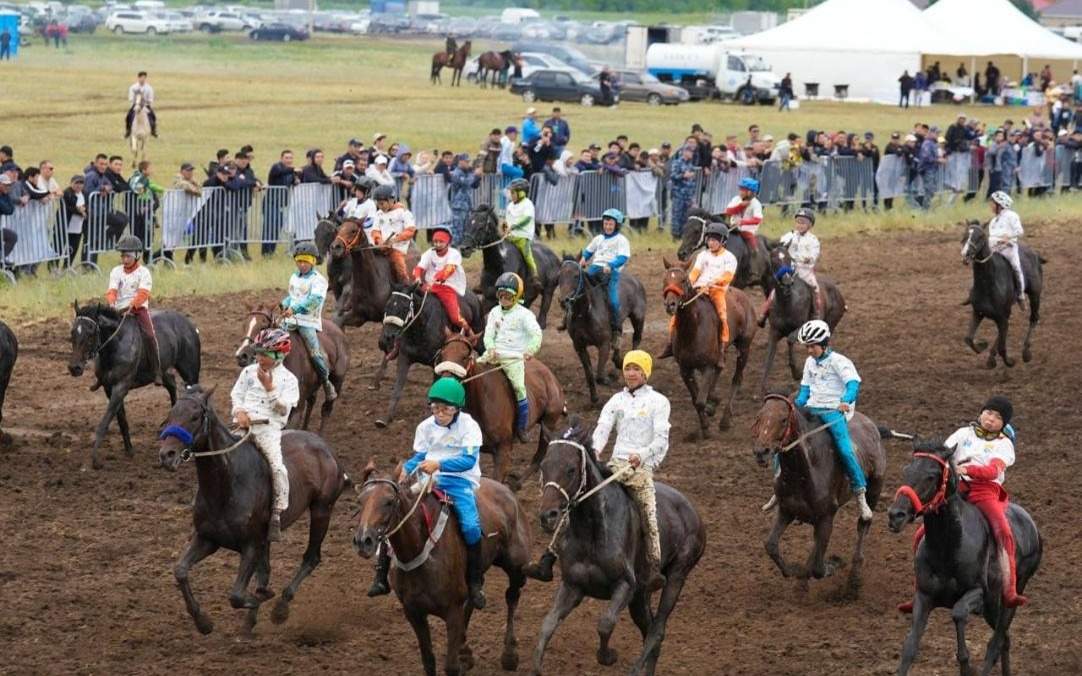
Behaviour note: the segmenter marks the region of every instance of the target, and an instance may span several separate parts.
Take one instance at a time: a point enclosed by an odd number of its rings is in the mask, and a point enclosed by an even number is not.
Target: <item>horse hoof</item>
[[[1024,363],[1029,363],[1032,359],[1032,351],[1028,348],[1024,348],[1022,355],[1022,359]]]
[[[277,625],[283,624],[289,617],[290,613],[290,606],[288,602],[283,599],[281,599],[275,606],[271,614],[271,622]]]
[[[1010,368],[1014,367],[1016,361],[1007,357],[1003,357],[1003,362],[1006,367]]]
[[[731,418],[727,415],[720,418],[718,429],[721,431],[728,431],[731,427]]]
[[[704,412],[707,417],[713,417],[716,413],[716,404],[708,403],[705,407]]]
[[[987,341],[983,341],[971,342],[968,343],[975,352],[980,353],[987,349],[988,345]]]
[[[0,447],[6,448],[12,446],[13,442],[13,437],[9,434],[5,432],[0,432]]]
[[[986,361],[985,365],[987,369],[994,369],[996,365],[996,360],[995,356],[989,356]]]
[[[254,595],[263,601],[267,601],[275,596],[275,592],[269,589],[261,587],[255,590]]]
[[[501,666],[503,670],[512,672],[517,671],[519,663],[519,658],[516,653],[506,652],[501,657]]]
[[[382,419],[376,419],[374,424],[377,428],[382,429],[386,428],[388,424],[387,422]]]
[[[513,473],[509,473],[504,482],[512,491],[513,493],[517,493],[521,488],[521,479],[517,475]]]
[[[459,654],[459,662],[462,669],[467,670],[471,669],[476,665],[472,651],[469,647],[465,645],[461,647]]]
[[[617,652],[611,649],[604,651],[598,649],[597,656],[598,663],[604,666],[611,666],[617,662]]]
[[[203,614],[201,613],[194,618],[197,629],[202,635],[208,635],[213,631],[214,625],[212,621]]]
[[[104,463],[95,457],[92,461],[92,468],[96,470],[100,470],[104,468]]]

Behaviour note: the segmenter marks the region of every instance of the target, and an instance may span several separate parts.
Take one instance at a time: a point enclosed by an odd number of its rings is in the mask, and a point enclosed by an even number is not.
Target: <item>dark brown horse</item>
[[[687,272],[683,266],[673,266],[667,259],[663,259],[666,270],[663,295],[666,312],[675,319],[675,329],[672,336],[672,351],[699,417],[701,438],[708,438],[707,417],[714,415],[718,400],[715,390],[721,370],[718,366],[719,352],[719,318],[712,302],[706,295],[695,292],[690,286]],[[728,403],[719,422],[719,429],[726,430],[730,428],[734,401],[742,383],[743,372],[747,364],[753,339],[757,329],[755,311],[751,301],[742,290],[731,287],[726,292],[727,318],[731,345],[737,349],[737,361],[733,372]]]
[[[376,251],[377,247],[371,245],[361,223],[347,218],[339,224],[335,237],[329,248],[329,254],[332,260],[341,260],[349,256],[351,277],[348,301],[336,303],[335,314],[332,320],[339,326],[361,326],[368,322],[382,322],[386,305],[391,293],[394,277],[390,260]],[[412,271],[420,257],[412,243],[407,256],[407,269]]]
[[[478,59],[477,83],[483,88],[488,86],[488,78],[491,74],[491,86],[504,88],[507,82],[506,73],[519,58],[510,49],[499,52],[489,51],[482,53]]]
[[[219,419],[210,401],[213,391],[191,385],[172,408],[162,430],[159,456],[161,467],[174,472],[182,462],[194,458],[198,486],[193,506],[194,531],[185,552],[174,568],[174,574],[188,610],[201,634],[210,634],[214,625],[195,600],[188,578],[190,568],[223,547],[241,554],[237,576],[229,596],[231,607],[248,609],[245,627],[249,632],[254,626],[260,605],[275,595],[269,590],[270,556],[267,532],[271,511],[272,491],[270,467],[254,444],[245,437],[238,440]],[[325,441],[311,432],[286,431],[281,438],[282,456],[289,475],[289,507],[280,515],[283,532],[307,511],[310,515],[308,542],[301,566],[283,592],[271,616],[275,623],[283,623],[289,616],[289,605],[303,580],[321,563],[321,548],[337,498],[351,482]],[[258,585],[253,595],[247,589],[254,574]]]
[[[0,423],[2,423],[3,415],[3,406],[6,392],[12,372],[18,356],[18,342],[15,335],[6,323],[0,320]],[[11,444],[12,438],[0,428],[0,446],[6,446]]]
[[[473,608],[467,601],[466,549],[452,509],[431,495],[418,498],[421,493],[417,484],[403,484],[375,471],[374,464],[370,462],[363,472],[357,526],[352,545],[360,556],[367,559],[375,554],[379,545],[389,542],[394,552],[390,582],[417,637],[425,675],[436,675],[436,665],[428,621],[429,614],[444,619],[447,631],[446,675],[459,675],[473,664],[472,652],[465,642]],[[505,595],[507,610],[501,667],[513,672],[518,666],[517,642],[514,631],[514,616],[526,578],[522,570],[528,560],[531,537],[528,521],[508,487],[483,477],[475,495],[483,531],[483,555],[485,568],[496,565],[506,572],[509,582]],[[419,510],[412,507],[418,499],[423,500]]]
[[[765,399],[752,428],[755,445],[755,457],[760,466],[766,466],[773,455],[778,468],[774,481],[774,493],[779,498],[775,524],[765,544],[766,550],[784,576],[806,580],[809,576],[819,578],[833,574],[838,562],[825,559],[837,510],[853,497],[849,482],[837,458],[830,430],[816,429],[786,395],[768,394]],[[848,423],[849,431],[867,480],[866,500],[873,511],[879,498],[886,469],[886,456],[881,432],[869,418],[858,411]],[[780,537],[794,520],[814,526],[814,542],[806,567],[786,563],[779,550]],[[851,590],[856,591],[863,559],[863,541],[872,521],[861,521],[858,514],[857,537],[849,580]]]
[[[308,429],[311,415],[315,407],[316,398],[321,390],[321,382],[310,357],[306,344],[297,334],[293,333],[293,348],[283,362],[287,369],[297,377],[300,390],[300,403],[291,414],[289,424],[291,428]],[[340,397],[345,377],[350,365],[349,349],[343,331],[334,322],[326,321],[318,335],[330,372],[330,380]],[[253,362],[254,354],[250,348],[260,330],[279,325],[274,313],[276,307],[259,304],[249,310],[245,328],[245,336],[235,355],[239,366],[244,367]],[[318,432],[321,436],[327,421],[333,413],[334,401],[323,401]]]
[[[471,338],[446,330],[446,341],[436,361],[436,375],[446,375],[465,380],[467,403],[465,409],[481,426],[484,442],[480,451],[493,454],[495,480],[506,482],[514,492],[538,470],[552,432],[566,411],[565,397],[558,378],[537,358],[526,361],[526,383],[530,410],[529,426],[538,426],[540,431],[537,449],[526,471],[521,477],[512,469],[515,412],[516,402],[510,383],[498,367],[477,366],[472,353],[480,338]]]
[[[469,57],[471,46],[471,41],[467,40],[450,56],[446,50],[433,54],[430,78],[432,84],[441,83],[440,71],[445,67],[451,68],[453,72],[450,86],[460,86],[462,72]]]

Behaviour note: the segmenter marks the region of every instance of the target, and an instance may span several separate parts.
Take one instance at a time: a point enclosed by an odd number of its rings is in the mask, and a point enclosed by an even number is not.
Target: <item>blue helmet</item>
[[[615,208],[611,208],[604,211],[601,218],[612,218],[615,222],[618,229],[623,224],[625,217],[621,210]]]
[[[760,184],[758,180],[750,177],[744,177],[739,183],[739,188],[748,190],[758,195],[760,188]]]

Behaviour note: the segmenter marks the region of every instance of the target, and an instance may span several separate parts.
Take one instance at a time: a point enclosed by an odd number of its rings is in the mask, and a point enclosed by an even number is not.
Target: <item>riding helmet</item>
[[[302,261],[315,265],[318,259],[319,254],[314,242],[302,241],[295,246],[292,256],[295,261]]]
[[[430,388],[428,392],[428,400],[430,403],[435,402],[443,403],[460,408],[464,407],[466,397],[464,388],[460,381],[454,378],[448,377],[442,377],[435,382]]]
[[[524,285],[523,281],[519,275],[513,272],[505,272],[499,276],[496,281],[495,286],[497,293],[502,290],[507,290],[513,293],[516,301],[523,296],[524,289]]]
[[[990,200],[1001,207],[1007,209],[1011,208],[1013,204],[1013,201],[1009,194],[1003,191],[996,191],[990,196]]]
[[[1013,416],[1013,406],[1011,402],[1007,397],[1000,395],[995,395],[988,399],[984,404],[981,410],[989,410],[997,412],[1001,417],[1005,426],[1009,424]]]
[[[611,208],[604,211],[602,215],[602,219],[608,218],[612,218],[615,222],[618,230],[624,221],[625,217],[621,210],[615,208]]]
[[[512,180],[508,187],[512,194],[517,191],[529,192],[530,186],[529,181],[523,178],[519,178]]]
[[[713,222],[707,225],[704,234],[704,238],[717,238],[723,245],[727,240],[729,233],[728,227],[721,223]]]
[[[450,244],[452,241],[453,237],[449,227],[441,224],[434,227],[431,232],[431,240],[434,244],[439,239]]]
[[[830,329],[827,323],[822,320],[812,320],[803,324],[798,331],[797,337],[797,341],[803,345],[815,345],[826,344],[830,338]]]
[[[355,190],[359,189],[364,191],[368,195],[372,191],[374,184],[372,180],[366,177],[361,177],[354,182],[353,189]]]
[[[794,220],[801,218],[804,218],[808,220],[813,227],[816,221],[815,212],[808,208],[803,207],[798,209],[794,215]]]
[[[139,238],[133,235],[126,235],[119,240],[116,245],[116,250],[122,253],[128,252],[135,253],[143,252],[144,248],[142,242]]]
[[[746,177],[741,179],[738,186],[741,189],[746,189],[758,195],[760,188],[760,183],[758,180],[751,177]]]
[[[378,185],[372,192],[372,198],[374,201],[389,200],[393,201],[396,197],[394,188],[388,185]]]
[[[268,328],[262,330],[257,336],[255,342],[255,351],[263,353],[269,353],[278,360],[283,359],[291,351],[291,339],[288,331],[278,328]]]

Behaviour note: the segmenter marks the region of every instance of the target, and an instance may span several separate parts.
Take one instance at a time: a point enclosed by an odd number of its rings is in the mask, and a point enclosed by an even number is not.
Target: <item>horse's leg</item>
[[[447,637],[447,645],[445,659],[445,676],[459,676],[462,672],[460,666],[460,654],[465,644],[465,628],[464,611],[461,607],[450,611],[445,618]]]
[[[411,364],[405,354],[400,352],[397,361],[396,377],[387,413],[385,418],[376,420],[377,427],[383,428],[390,424],[394,419],[401,396],[408,376],[408,372]]]
[[[313,388],[312,392],[307,398],[305,402],[305,409],[302,429],[306,431],[309,429],[310,419],[314,410],[317,397],[317,390]]]
[[[328,401],[324,400],[321,406],[320,415],[320,424],[318,433],[321,437],[324,431],[325,423],[329,420],[333,413],[335,401]],[[331,374],[330,379],[337,393],[341,396],[342,388],[344,381],[344,374]]]
[[[853,559],[848,578],[850,591],[855,594],[859,591],[860,581],[860,574],[864,558],[863,553],[864,541],[867,534],[870,529],[871,521],[867,521],[861,520],[858,515],[856,528],[857,534],[857,538],[854,550]],[[875,509],[874,505],[869,501],[871,508]]]
[[[590,394],[590,399],[592,404],[597,404],[599,400],[597,389],[597,382],[594,374],[587,347],[584,345],[576,345],[575,349],[581,363]]]
[[[764,545],[768,554],[775,563],[784,577],[799,576],[803,572],[798,568],[787,564],[781,555],[779,543],[784,532],[795,518],[779,506],[776,514],[775,523]]]
[[[501,667],[507,671],[516,671],[519,663],[514,625],[516,611],[526,579],[520,568],[513,568],[507,571],[509,584],[505,592],[505,598],[507,609],[503,650],[501,657]]]
[[[533,656],[533,674],[538,675],[542,673],[543,656],[548,643],[558,626],[581,602],[584,596],[583,592],[563,581],[557,592],[553,606],[544,618],[538,643]]]
[[[685,572],[680,572],[670,574],[662,591],[657,611],[654,616],[645,640],[642,654],[633,666],[629,673],[633,676],[640,674],[652,676],[659,658],[661,645],[664,639],[667,621],[678,600],[685,582]]]
[[[260,557],[261,549],[253,545],[244,549],[241,554],[241,558],[234,584],[229,595],[230,605],[236,609],[247,608],[245,609],[257,608],[262,601],[250,593],[247,588],[254,573]]]
[[[114,386],[105,385],[103,388],[108,400],[107,407],[105,412],[95,431],[95,440],[92,449],[92,467],[99,470],[103,465],[99,458],[99,449],[113,417],[117,414],[129,389],[125,383]]]
[[[988,344],[986,341],[974,341],[977,331],[982,319],[974,310],[971,314],[969,326],[964,340],[965,344],[971,348],[975,353],[979,354],[988,348]]]
[[[526,481],[532,477],[534,473],[538,471],[541,463],[547,451],[549,440],[549,433],[543,422],[539,422],[539,436],[537,449],[531,459],[526,471],[522,477],[522,481]]]
[[[630,615],[638,628],[644,641],[647,637],[652,618],[648,595],[640,589],[632,598],[628,606]]]
[[[694,369],[681,365],[680,370],[681,376],[689,393],[693,406],[697,412],[700,426],[698,438],[693,431],[688,434],[688,441],[694,440],[697,438],[706,439],[708,435],[707,421],[704,402],[700,401],[699,388]]]
[[[993,634],[988,643],[984,661],[980,672],[982,676],[986,676],[992,672],[997,661],[1001,663],[1001,673],[1005,676],[1009,676],[1010,671],[1009,658],[1009,631],[1015,612],[1016,608],[1001,608]]]
[[[269,551],[269,542],[264,548],[256,567],[255,575],[257,587],[253,593],[264,601],[274,597],[274,592],[269,588],[271,571]]]
[[[433,650],[430,630],[426,614],[420,611],[413,610],[405,609],[406,616],[414,631],[418,641],[424,673],[428,676],[436,676],[435,657]]]
[[[494,476],[496,480],[507,484],[513,492],[517,492],[521,487],[521,480],[512,470],[513,443],[509,439],[505,439],[494,447],[493,454]]]
[[[196,625],[199,632],[205,635],[210,633],[213,629],[213,623],[205,614],[194,597],[189,580],[189,572],[192,566],[214,553],[219,548],[217,544],[195,533],[192,538],[187,549],[174,568],[175,579],[184,599],[188,611]]]
[[[621,580],[612,591],[609,604],[599,620],[598,626],[599,644],[596,657],[600,665],[611,666],[617,661],[617,652],[609,647],[609,640],[619,618],[630,599],[634,590],[631,584],[625,580]]]
[[[741,388],[743,372],[747,365],[750,355],[750,341],[743,340],[737,343],[738,357],[735,365],[733,377],[730,383],[730,391],[727,406],[719,422],[719,430],[728,430],[731,426],[731,420],[734,413],[734,407],[736,398]]]
[[[795,356],[794,341],[787,338],[788,350],[788,360],[791,376],[793,380],[799,382],[802,377],[802,370],[798,365]]]
[[[825,556],[832,533],[834,513],[822,517],[814,524],[814,542],[807,566],[809,574],[817,579],[833,575],[835,568],[834,564],[825,560]]]
[[[767,354],[764,363],[763,371],[760,390],[760,397],[765,397],[767,390],[767,385],[772,364],[776,354],[778,337],[772,327],[768,339]]]
[[[117,411],[117,420],[119,429],[121,433],[125,452],[128,457],[132,457],[134,453],[134,449],[131,441],[130,430],[127,419],[125,406],[122,400]]]
[[[715,366],[707,367],[706,374],[706,381],[704,389],[704,393],[706,398],[705,405],[705,411],[708,416],[713,416],[716,412],[717,406],[719,399],[717,392],[718,383],[720,378],[721,370]]]
[[[596,380],[598,384],[607,385],[611,382],[609,375],[609,366],[610,352],[612,348],[611,333],[607,336],[602,338],[597,347],[597,357]]]
[[[388,357],[385,353],[381,358],[379,364],[375,373],[374,373],[372,382],[369,386],[369,390],[377,390],[381,387],[381,382],[385,375],[388,362]]]
[[[303,581],[318,567],[321,561],[321,546],[329,526],[332,509],[331,505],[318,502],[310,506],[310,518],[308,544],[302,559],[301,565],[287,587],[283,589],[280,597],[274,608],[271,617],[273,623],[278,624],[285,622],[289,615],[289,605]]]
[[[1022,355],[1022,359],[1024,363],[1030,362],[1032,358],[1031,343],[1032,337],[1038,322],[1031,318],[1028,324],[1024,335]]]
[[[903,643],[901,660],[897,672],[897,676],[906,676],[917,654],[921,638],[926,628],[928,619],[932,608],[932,603],[930,598],[918,590],[915,595],[913,609],[913,618],[911,627]]]
[[[1004,317],[997,320],[997,351],[1006,367],[1014,367],[1015,361],[1007,356],[1007,342],[1009,326],[1009,319]]]
[[[983,592],[981,588],[977,587],[966,592],[952,607],[952,619],[956,627],[957,655],[960,676],[969,676],[970,672],[969,666],[970,658],[970,653],[966,644],[965,631],[969,616],[972,612],[979,612],[983,602]]]

